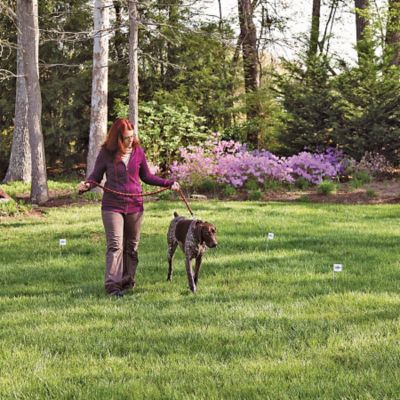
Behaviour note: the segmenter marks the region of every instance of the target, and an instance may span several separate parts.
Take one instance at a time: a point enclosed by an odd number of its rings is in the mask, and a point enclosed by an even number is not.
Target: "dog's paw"
[[[197,287],[195,286],[191,287],[190,286],[190,290],[194,295],[197,291]]]

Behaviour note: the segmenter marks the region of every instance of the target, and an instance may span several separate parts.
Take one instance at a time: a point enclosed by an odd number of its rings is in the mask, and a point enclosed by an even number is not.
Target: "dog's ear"
[[[204,224],[208,225],[210,228],[215,230],[216,232],[216,228],[215,225],[206,221],[205,220]]]
[[[202,234],[201,236],[202,230],[202,221],[198,220],[197,222],[196,220],[194,232],[194,236],[197,242],[200,243],[202,242]]]

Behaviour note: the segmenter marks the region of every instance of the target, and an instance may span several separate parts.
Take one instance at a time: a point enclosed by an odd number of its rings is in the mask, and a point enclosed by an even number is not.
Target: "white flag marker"
[[[341,264],[333,264],[333,271],[336,272],[342,272],[343,268],[343,265]]]

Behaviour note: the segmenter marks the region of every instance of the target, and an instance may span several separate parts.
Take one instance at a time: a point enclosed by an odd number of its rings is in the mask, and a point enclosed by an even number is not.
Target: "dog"
[[[168,231],[167,239],[168,243],[168,271],[167,280],[171,282],[173,270],[172,263],[174,254],[178,245],[179,245],[185,255],[185,262],[189,286],[190,290],[194,293],[196,292],[201,265],[203,255],[207,248],[213,248],[218,245],[216,237],[216,229],[214,225],[200,220],[191,220],[183,217],[174,212],[174,218],[171,222]],[[195,259],[195,271],[193,275],[191,264],[191,259]]]

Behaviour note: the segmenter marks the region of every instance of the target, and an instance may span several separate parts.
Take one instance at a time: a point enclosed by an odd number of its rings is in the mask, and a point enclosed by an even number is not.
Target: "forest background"
[[[337,149],[358,162],[367,154],[395,166],[399,165],[400,133],[400,2],[396,0],[383,1],[349,0],[302,1],[301,6],[310,13],[293,14],[294,4],[284,0],[237,1],[238,13],[232,17],[227,11],[233,4],[215,3],[217,15],[210,15],[210,2],[169,0],[136,2],[138,16],[139,135],[151,162],[167,174],[173,161],[180,160],[180,148],[190,146],[201,146],[218,132],[218,140],[230,140],[244,144],[250,149],[267,150],[279,156],[292,156],[306,149],[311,152],[322,152],[329,148]],[[122,0],[106,2],[41,0],[38,4],[39,38],[39,78],[42,101],[41,119],[47,170],[67,171],[87,161],[91,127],[93,51],[93,42],[96,32],[93,27],[94,3],[103,3],[110,11],[107,102],[109,125],[118,116],[127,116],[129,111],[129,38],[128,3]],[[7,0],[1,4],[0,42],[1,46],[0,153],[0,178],[6,181],[16,120],[17,50],[18,46],[16,17],[17,1]],[[345,12],[355,17],[347,32],[356,31],[354,44],[350,36],[345,47],[334,45],[336,27]],[[354,58],[349,57],[344,48],[354,48]],[[300,35],[299,26],[305,29]]]

